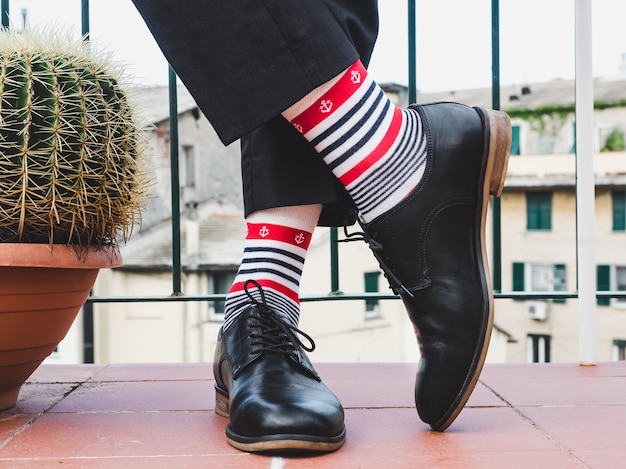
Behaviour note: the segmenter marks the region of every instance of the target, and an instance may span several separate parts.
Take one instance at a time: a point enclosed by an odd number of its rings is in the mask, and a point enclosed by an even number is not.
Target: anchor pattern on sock
[[[299,285],[306,254],[312,237],[312,233],[299,229],[267,223],[247,223],[247,232],[242,261],[236,277],[226,299],[225,305],[226,315],[224,326],[225,330],[235,319],[237,313],[249,306],[250,300],[244,289],[245,280],[255,280],[263,287],[266,303],[296,328],[298,324],[300,307],[299,296]],[[249,288],[250,294],[260,301],[260,292]]]
[[[366,221],[370,221],[395,206],[415,188],[424,174],[427,148],[419,115],[415,110],[397,108],[378,85],[370,77],[361,62],[357,60],[321,98],[291,120],[292,125],[312,144],[334,174],[347,190]]]

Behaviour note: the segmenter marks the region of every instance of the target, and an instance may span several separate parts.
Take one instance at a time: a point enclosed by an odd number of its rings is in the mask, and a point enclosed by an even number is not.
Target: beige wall
[[[207,302],[96,303],[96,360],[101,363],[118,362],[156,362],[211,361],[219,323],[209,321]],[[317,361],[415,361],[418,354],[413,331],[399,300],[380,301],[380,317],[366,320],[364,301],[303,302],[301,327],[315,338],[318,348],[311,357]],[[502,285],[505,292],[512,289],[512,262],[560,263],[566,265],[567,290],[576,291],[576,228],[574,187],[553,191],[553,229],[548,232],[529,232],[526,228],[525,194],[522,190],[506,190],[502,198]],[[573,362],[578,361],[578,305],[574,298],[562,303],[548,302],[549,313],[546,322],[528,318],[526,301],[495,299],[495,322],[502,332],[494,331],[488,360],[499,362],[525,362],[527,358],[527,334],[549,334],[552,338],[552,361]],[[542,177],[574,178],[575,158],[569,151],[573,127],[570,119],[561,124],[561,132],[554,140],[554,150],[561,154],[510,157],[509,177],[524,177],[536,184],[541,184]],[[168,274],[144,275],[119,270],[101,273],[96,288],[96,295],[167,295],[171,290],[171,280]],[[596,264],[626,265],[626,233],[612,233],[610,191],[598,188],[596,202]],[[376,262],[364,243],[350,243],[340,245],[340,288],[347,293],[363,291],[363,273],[379,269]],[[327,233],[319,229],[307,260],[302,285],[302,295],[326,293],[330,290],[329,269],[329,243]],[[613,339],[626,339],[626,309],[614,303],[608,307],[596,307],[598,360],[611,360]],[[181,116],[181,145],[195,144],[201,152],[213,152],[219,144],[204,121],[196,121],[192,114]],[[166,145],[167,133],[163,129],[155,133],[154,145],[159,197],[166,205],[169,195],[169,164]],[[626,175],[626,152],[595,155],[595,168],[598,176]],[[233,167],[219,167],[237,160],[236,155],[216,161],[202,158],[213,174],[210,185],[220,187],[233,180],[221,176],[233,173]],[[596,135],[620,120],[623,109],[614,109],[596,113]],[[185,293],[207,293],[208,279],[194,275],[183,277]],[[524,121],[520,121],[525,154],[538,150],[538,139]],[[487,245],[491,245],[491,224],[487,223]],[[387,289],[386,281],[381,274],[380,285],[382,290]],[[236,148],[229,147],[228,151],[236,153]],[[234,266],[240,259],[233,259]]]
[[[553,191],[552,230],[546,232],[526,231],[526,210],[525,191],[505,191],[502,200],[502,229],[503,249],[502,282],[504,291],[512,290],[512,262],[557,263],[566,265],[566,290],[576,291],[576,202],[573,188]],[[552,337],[552,362],[577,362],[579,358],[578,343],[578,301],[570,298],[563,304],[547,301],[548,318],[545,322],[530,319],[526,312],[528,302],[499,299],[496,303],[496,323],[514,337],[515,343],[508,344],[506,361],[511,362],[525,362],[527,358],[527,334],[546,334]],[[596,238],[595,249],[596,264],[626,265],[626,233],[616,233],[612,231],[612,211],[610,191],[605,189],[597,189],[596,196],[595,234]],[[617,305],[595,307],[597,326],[597,360],[603,361],[612,359],[612,345],[614,339],[626,339],[626,308]],[[519,176],[535,173],[539,175],[572,174],[574,170],[574,157],[570,155],[550,155],[545,157],[535,156],[516,156],[511,158],[509,174]],[[626,153],[612,153],[596,155],[596,173],[600,175],[623,172],[620,168],[626,168]]]
[[[96,341],[96,363],[206,362],[211,361],[220,324],[209,320],[207,302],[137,302],[99,303],[95,305]],[[413,329],[400,300],[381,300],[379,304],[380,317],[366,319],[365,304],[362,300],[303,302],[300,327],[315,339],[317,348],[310,356],[314,362],[417,362],[419,353]],[[171,291],[171,278],[169,274],[110,271],[101,271],[94,293],[100,296],[162,296]],[[378,265],[364,242],[340,244],[340,287],[344,293],[361,293],[364,289],[363,273],[378,270]],[[326,294],[330,291],[329,258],[329,238],[327,229],[319,229],[309,252],[301,287],[302,295]],[[189,274],[183,276],[183,291],[189,294],[209,294],[207,274]],[[497,343],[491,347],[488,361],[504,362],[507,337],[496,332],[491,339]],[[387,281],[381,273],[380,291],[389,292]]]
[[[410,324],[400,301],[396,300],[380,300],[379,305],[379,314],[377,318],[367,319],[364,300],[303,302],[301,327],[312,335],[318,344],[318,351],[313,355],[316,361],[415,361],[418,356],[417,346]],[[378,271],[378,265],[366,244],[362,242],[354,242],[340,244],[340,273],[339,282],[340,290],[345,293],[359,293],[364,291],[364,273]],[[328,229],[318,229],[317,236],[307,258],[301,286],[302,295],[325,294],[330,291],[330,272],[329,265],[330,253]],[[380,292],[390,293],[387,281],[381,273],[379,280]]]
[[[96,338],[95,359],[96,363],[154,363],[211,361],[215,339],[220,323],[209,321],[208,302],[188,301],[140,302],[98,303],[95,307],[95,334]],[[167,296],[172,290],[171,276],[167,273],[155,273],[149,274],[118,270],[114,271],[101,271],[94,293],[100,296]],[[208,294],[208,282],[206,274],[183,275],[183,291],[189,294]]]
[[[208,320],[208,304],[204,302],[97,303],[96,360],[101,363],[120,362],[156,362],[211,361],[219,324]],[[419,355],[414,335],[401,303],[396,300],[380,301],[380,317],[366,320],[364,301],[303,302],[301,327],[315,338],[318,347],[311,357],[317,361],[415,361]],[[573,189],[554,191],[552,229],[548,232],[529,232],[526,228],[525,192],[521,191],[505,191],[502,200],[502,230],[503,248],[502,283],[504,292],[512,289],[512,262],[558,263],[566,265],[566,289],[576,291],[576,238],[575,201]],[[570,299],[563,304],[548,302],[548,319],[544,321],[531,320],[527,314],[527,301],[495,299],[495,323],[511,337],[495,332],[488,360],[498,362],[525,362],[527,358],[527,334],[549,334],[552,339],[551,355],[554,362],[576,362],[578,358],[578,300]],[[626,265],[626,233],[613,233],[610,191],[599,188],[596,200],[596,258],[598,264]],[[172,290],[169,274],[152,274],[148,276],[130,272],[102,272],[97,285],[99,295],[166,295]],[[347,293],[362,292],[364,287],[363,272],[378,270],[377,263],[364,243],[341,243],[340,248],[340,288]],[[301,289],[302,295],[325,294],[330,290],[328,231],[318,230],[307,259]],[[626,339],[626,308],[615,304],[607,307],[597,306],[597,360],[611,360],[613,339]],[[571,166],[572,155],[553,155],[546,157],[516,157],[512,158],[511,173],[519,175],[533,167],[548,175],[559,170],[567,172]],[[185,293],[207,293],[208,280],[194,275],[183,277]],[[626,154],[598,156],[598,172],[611,172]],[[380,289],[388,292],[386,280],[381,274]]]

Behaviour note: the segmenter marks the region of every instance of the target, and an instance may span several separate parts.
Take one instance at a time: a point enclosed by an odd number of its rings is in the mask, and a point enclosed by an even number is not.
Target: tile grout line
[[[120,455],[70,456],[16,457],[9,458],[0,456],[0,462],[9,461],[14,461],[25,462],[29,461],[38,462],[57,462],[60,464],[67,461],[71,462],[78,461],[104,461],[123,460],[127,459],[131,460],[144,459],[152,460],[165,459],[178,459],[202,457],[205,458],[221,458],[225,457],[232,458],[241,458],[248,457],[248,454],[228,454],[228,455],[217,453],[202,453],[198,454],[181,454],[141,455]]]
[[[6,438],[0,443],[0,451],[4,448],[16,438],[23,433],[29,428],[38,420],[43,416],[48,413],[68,396],[85,384],[91,381],[98,372],[95,374],[90,376],[83,381],[76,383],[57,400],[53,402],[46,408],[42,411],[36,414],[15,430]],[[55,383],[37,383],[40,384],[57,384]]]
[[[592,469],[572,453],[573,452],[560,443],[537,423],[527,415],[519,408],[514,405],[494,389],[482,380],[480,382],[519,416],[528,423],[537,431],[542,434],[545,438],[553,444],[571,460],[582,468],[587,469]]]

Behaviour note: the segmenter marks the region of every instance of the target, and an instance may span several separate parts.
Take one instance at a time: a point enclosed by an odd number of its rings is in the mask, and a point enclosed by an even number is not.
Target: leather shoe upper
[[[305,334],[286,323],[272,310],[264,304],[258,303],[248,307],[226,331],[220,331],[215,354],[214,371],[217,392],[228,398],[230,423],[227,429],[228,437],[242,444],[276,440],[299,440],[342,444],[345,432],[343,409],[338,399],[321,381],[303,350],[304,346],[295,333]],[[305,350],[312,351],[314,347],[313,341],[305,335],[312,345]]]
[[[455,103],[434,103],[414,107],[419,113],[425,130],[428,146],[427,164],[423,178],[414,191],[402,202],[364,227],[364,236],[380,263],[395,293],[400,295],[415,327],[421,354],[421,362],[416,383],[416,406],[421,418],[435,429],[443,429],[449,425],[467,399],[482,365],[492,321],[492,302],[483,243],[485,170],[488,146],[485,140],[485,122],[477,110]]]

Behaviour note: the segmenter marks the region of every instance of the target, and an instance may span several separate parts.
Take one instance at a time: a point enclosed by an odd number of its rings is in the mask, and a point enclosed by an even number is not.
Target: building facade
[[[516,293],[515,299],[496,298],[495,321],[488,362],[578,362],[578,307],[576,298],[529,299],[518,296],[524,293],[576,292],[575,139],[574,82],[557,81],[520,87],[503,87],[501,96],[502,108],[511,115],[513,126],[512,154],[504,193],[501,199],[502,291]],[[245,227],[241,214],[238,144],[225,149],[192,101],[179,108],[181,189],[182,292],[189,295],[224,294],[229,287],[239,263]],[[94,359],[97,363],[210,361],[223,314],[222,302],[205,300],[103,303],[94,304]],[[623,141],[626,130],[626,80],[595,80],[596,111],[594,115],[596,191],[595,219],[597,279],[598,290],[626,291],[626,154]],[[412,327],[399,300],[335,300],[321,302],[303,301],[301,327],[315,338],[318,348],[311,358],[315,361],[417,361],[418,351]],[[150,128],[155,179],[155,195],[142,226],[123,249],[125,264],[122,268],[101,273],[94,291],[99,296],[169,295],[172,291],[171,262],[172,241],[171,228],[169,130],[164,112],[154,114]],[[339,287],[345,293],[389,291],[386,281],[365,243],[341,243]],[[626,358],[626,295],[622,298],[600,299],[596,303],[598,361]],[[300,291],[305,298],[330,292],[330,237],[327,229],[317,229],[308,255]],[[419,102],[450,100],[490,107],[491,89],[480,89],[418,95]],[[386,91],[400,103],[406,98],[405,88],[391,84]],[[488,222],[488,240],[491,245],[491,228]]]

